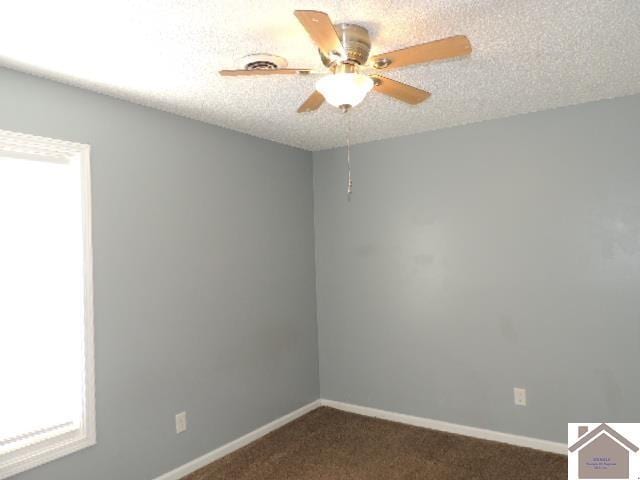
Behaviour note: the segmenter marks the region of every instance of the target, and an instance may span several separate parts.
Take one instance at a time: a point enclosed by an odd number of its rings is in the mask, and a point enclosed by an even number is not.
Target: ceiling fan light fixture
[[[297,109],[298,113],[317,111],[325,101],[345,112],[362,102],[369,91],[373,89],[377,92],[411,105],[416,105],[431,97],[429,92],[377,74],[372,74],[371,69],[380,70],[395,69],[430,62],[470,55],[472,48],[467,36],[457,35],[370,56],[371,44],[369,33],[365,27],[352,23],[342,23],[334,24],[327,13],[313,10],[295,10],[294,14],[317,47],[320,59],[330,74],[316,82],[316,89]],[[221,70],[219,75],[231,77],[301,75],[321,73],[308,68],[287,68],[286,59],[268,54],[259,54],[246,57],[238,70]],[[361,74],[361,69],[370,75]]]
[[[319,79],[316,83],[316,88],[324,97],[327,102],[332,105],[339,108],[345,106],[354,107],[362,102],[374,85],[374,81],[369,76],[358,73],[341,73],[343,72],[325,76]]]

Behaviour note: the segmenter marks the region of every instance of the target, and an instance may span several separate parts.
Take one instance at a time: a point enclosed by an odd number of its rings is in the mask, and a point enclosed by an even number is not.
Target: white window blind
[[[93,359],[89,217],[88,150],[86,146],[15,134],[0,131],[0,474],[2,478],[94,443],[93,396]]]

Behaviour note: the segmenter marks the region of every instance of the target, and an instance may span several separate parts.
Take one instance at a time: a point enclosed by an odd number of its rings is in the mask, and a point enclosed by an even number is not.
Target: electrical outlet
[[[525,406],[527,405],[526,394],[526,389],[522,388],[514,387],[514,401],[515,405],[521,406]]]
[[[186,431],[187,429],[187,421],[186,412],[182,412],[178,414],[177,414],[175,418],[176,428],[176,433],[179,434]]]

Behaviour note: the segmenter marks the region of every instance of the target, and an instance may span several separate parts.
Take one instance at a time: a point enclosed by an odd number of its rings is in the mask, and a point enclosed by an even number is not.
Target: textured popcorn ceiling
[[[325,10],[336,23],[348,21],[367,26],[373,39],[372,54],[457,34],[467,34],[475,50],[469,58],[388,72],[389,77],[432,91],[433,97],[415,108],[374,93],[351,112],[352,142],[357,143],[640,92],[640,0],[362,0],[348,1],[228,0],[3,0],[0,16],[0,64],[257,136],[315,151],[345,144],[345,118],[326,104],[317,113],[297,114],[296,109],[313,90],[313,77],[222,78],[216,74],[219,69],[236,67],[241,55],[265,51],[287,57],[291,66],[321,67],[316,50],[291,12],[295,9]]]

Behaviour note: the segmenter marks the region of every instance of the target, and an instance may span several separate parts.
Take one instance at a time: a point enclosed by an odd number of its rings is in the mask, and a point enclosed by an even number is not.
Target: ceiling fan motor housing
[[[359,25],[347,23],[334,24],[334,28],[340,39],[346,53],[346,59],[340,58],[339,54],[335,55],[330,52],[326,54],[320,50],[320,54],[324,65],[330,67],[338,62],[342,62],[363,65],[367,62],[371,46],[369,34],[367,29]]]

